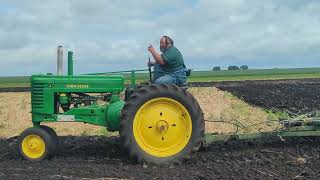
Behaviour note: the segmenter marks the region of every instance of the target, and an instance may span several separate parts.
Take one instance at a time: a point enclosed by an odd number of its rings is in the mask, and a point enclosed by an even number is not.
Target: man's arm
[[[165,63],[165,62],[159,53],[156,52],[156,51],[150,43],[150,47],[149,45],[148,50],[152,55],[156,62],[157,62],[161,65],[164,65]]]

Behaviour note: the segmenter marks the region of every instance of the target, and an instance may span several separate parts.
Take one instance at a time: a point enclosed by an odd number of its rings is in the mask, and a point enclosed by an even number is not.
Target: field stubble
[[[237,128],[234,124],[238,124],[242,126],[237,133],[244,133],[262,131],[268,131],[274,128],[273,123],[262,123],[268,121],[268,116],[266,112],[259,108],[251,106],[229,93],[221,91],[215,87],[205,88],[198,88],[190,88],[189,90],[195,97],[198,101],[203,111],[206,122],[206,132],[223,134],[235,133]],[[24,129],[32,126],[31,117],[31,104],[30,93],[21,92],[23,93],[0,93],[1,104],[0,105],[0,137],[5,138],[19,135]],[[111,135],[102,127],[81,123],[64,122],[62,123],[48,123],[46,124],[56,130],[59,135]],[[261,123],[261,125],[249,127],[251,124],[255,124],[257,123]]]

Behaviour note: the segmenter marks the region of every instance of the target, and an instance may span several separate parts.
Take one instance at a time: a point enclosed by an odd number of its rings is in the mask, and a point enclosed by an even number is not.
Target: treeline
[[[228,66],[227,70],[248,70],[249,69],[248,65],[243,65],[239,67],[240,66],[233,65],[229,65],[231,66]],[[211,69],[214,71],[220,71],[221,69],[221,67],[220,66],[216,66]]]

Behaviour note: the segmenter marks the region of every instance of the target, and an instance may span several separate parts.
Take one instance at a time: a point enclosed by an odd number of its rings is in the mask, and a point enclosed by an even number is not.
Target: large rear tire
[[[193,151],[197,151],[201,146],[203,140],[204,130],[204,122],[203,113],[198,103],[190,93],[177,86],[161,84],[162,85],[152,85],[139,88],[131,94],[123,109],[121,114],[120,131],[120,135],[124,148],[128,150],[130,157],[142,163],[165,164],[174,163],[178,163],[187,158]]]

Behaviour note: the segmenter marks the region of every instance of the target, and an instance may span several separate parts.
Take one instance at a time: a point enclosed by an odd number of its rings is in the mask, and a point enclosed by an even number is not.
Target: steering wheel
[[[148,63],[148,67],[150,82],[152,83],[153,82],[152,78],[152,74],[151,65],[152,67],[151,63],[150,58],[149,56]]]

